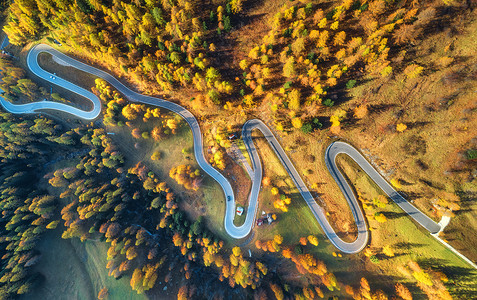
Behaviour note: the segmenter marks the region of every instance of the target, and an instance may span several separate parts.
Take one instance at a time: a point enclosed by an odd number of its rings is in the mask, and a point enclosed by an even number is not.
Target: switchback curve
[[[251,136],[252,130],[257,129],[261,131],[292,179],[326,235],[335,247],[345,253],[357,253],[365,247],[369,237],[365,220],[356,197],[337,167],[335,161],[337,154],[343,153],[348,155],[359,164],[368,175],[404,210],[420,224],[432,233],[437,233],[441,227],[400,196],[357,150],[348,144],[341,142],[335,142],[326,149],[325,161],[328,169],[344,194],[348,202],[358,228],[358,237],[354,242],[348,243],[339,238],[328,221],[323,210],[316,202],[290,160],[269,128],[261,121],[256,119],[247,121],[243,126],[242,135],[244,143],[251,158],[254,173],[245,223],[240,226],[234,225],[233,221],[235,214],[235,200],[233,190],[228,180],[208,163],[204,156],[202,137],[199,125],[195,117],[185,108],[172,102],[134,92],[108,73],[78,61],[44,44],[39,44],[31,49],[27,57],[27,65],[35,75],[49,82],[60,86],[91,100],[93,104],[93,110],[85,112],[64,104],[48,101],[18,105],[14,105],[0,97],[0,102],[8,112],[19,114],[24,113],[33,113],[46,109],[58,110],[89,120],[96,118],[102,109],[99,99],[92,93],[54,75],[41,68],[38,63],[38,55],[43,52],[48,53],[59,58],[73,67],[104,79],[132,102],[142,103],[156,106],[170,110],[180,115],[188,124],[192,130],[195,156],[200,167],[220,184],[224,192],[226,200],[226,207],[224,225],[226,232],[232,237],[237,239],[246,237],[253,228],[258,207],[258,197],[262,176],[262,166]]]

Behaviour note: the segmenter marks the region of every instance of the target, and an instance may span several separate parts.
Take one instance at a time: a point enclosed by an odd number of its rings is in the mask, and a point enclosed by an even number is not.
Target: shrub
[[[301,127],[301,131],[306,134],[307,134],[313,131],[313,128],[311,124],[309,123],[307,123]]]
[[[319,120],[318,118],[314,118],[312,122],[313,122],[313,127],[316,129],[321,129],[323,125]]]
[[[349,89],[353,88],[355,86],[356,82],[356,80],[349,80],[346,84],[346,88]]]
[[[371,256],[370,257],[370,261],[376,264],[379,263],[379,259],[374,255],[373,255]]]
[[[328,107],[332,107],[334,105],[334,101],[332,101],[332,100],[328,98],[326,99],[321,103],[324,105]]]
[[[466,152],[467,159],[471,160],[476,159],[477,159],[477,150],[475,149],[468,149]]]

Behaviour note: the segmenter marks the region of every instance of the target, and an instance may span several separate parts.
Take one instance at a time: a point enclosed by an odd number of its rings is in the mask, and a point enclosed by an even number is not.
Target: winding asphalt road
[[[108,73],[78,61],[44,44],[39,44],[31,49],[27,57],[27,65],[35,75],[49,82],[60,86],[91,100],[94,106],[91,111],[82,111],[61,103],[45,101],[20,105],[14,105],[0,97],[0,102],[8,112],[19,114],[28,113],[34,113],[47,109],[56,110],[72,114],[78,117],[90,120],[95,118],[100,114],[101,105],[97,96],[92,93],[54,75],[41,68],[38,63],[38,55],[43,52],[48,53],[57,57],[75,68],[102,78],[108,82],[132,102],[142,103],[156,106],[170,110],[180,115],[188,123],[192,130],[195,156],[200,167],[220,184],[225,194],[226,202],[226,209],[224,223],[225,230],[230,236],[237,239],[246,237],[253,228],[258,207],[258,197],[262,176],[262,168],[259,156],[252,139],[252,132],[255,128],[261,131],[292,179],[328,238],[339,250],[345,253],[357,253],[365,247],[369,238],[367,227],[363,213],[353,192],[336,165],[336,156],[341,153],[348,155],[377,183],[380,188],[408,214],[431,233],[438,233],[440,226],[400,196],[357,150],[348,144],[341,142],[335,142],[327,148],[325,156],[326,165],[345,196],[347,200],[358,228],[358,235],[356,240],[350,243],[343,241],[336,233],[328,221],[323,210],[316,202],[290,160],[269,128],[261,121],[256,119],[247,121],[243,126],[242,135],[246,147],[251,159],[252,165],[254,171],[245,224],[238,226],[234,225],[233,220],[235,216],[235,200],[233,190],[228,180],[208,163],[204,156],[202,137],[199,125],[195,117],[185,108],[172,102],[134,92]]]
[[[1,33],[0,31],[0,33],[4,34],[4,37],[1,43],[0,44],[0,50],[3,50],[7,45],[8,47],[9,41],[9,39],[7,34],[2,31]]]

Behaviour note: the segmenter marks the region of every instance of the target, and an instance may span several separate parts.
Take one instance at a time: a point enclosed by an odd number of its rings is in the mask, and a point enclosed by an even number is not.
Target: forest
[[[321,193],[338,230],[353,235],[342,204],[332,204],[337,190],[322,182],[328,180],[318,165],[316,142],[344,138],[377,155],[380,168],[394,170],[390,182],[436,220],[444,215],[456,218],[457,229],[441,234],[472,256],[477,254],[462,241],[469,239],[474,246],[475,221],[467,221],[475,195],[475,112],[468,90],[476,86],[473,50],[459,40],[465,34],[468,44],[473,38],[463,28],[475,28],[475,15],[472,1],[446,0],[399,1],[385,0],[296,1],[194,0],[17,0],[0,2],[0,11],[7,7],[4,29],[18,54],[37,41],[48,43],[66,53],[111,72],[139,92],[160,97],[185,105],[201,122],[209,162],[231,179],[229,169],[235,165],[228,152],[235,143],[227,137],[237,132],[246,120],[259,117],[267,122],[281,140],[314,193]],[[206,182],[202,170],[194,165],[190,148],[181,149],[188,162],[174,165],[167,172],[156,173],[152,165],[164,163],[159,147],[152,150],[143,161],[135,162],[114,142],[111,129],[132,138],[138,153],[143,142],[156,145],[178,135],[187,124],[178,116],[157,108],[129,102],[106,82],[97,78],[89,88],[103,101],[102,125],[61,122],[47,116],[21,117],[0,113],[0,207],[2,211],[0,245],[2,269],[0,275],[0,299],[10,299],[33,291],[44,279],[32,270],[42,256],[35,246],[47,230],[61,229],[63,239],[98,240],[108,245],[106,269],[113,278],[127,277],[136,293],[155,296],[159,282],[168,282],[179,276],[177,299],[409,299],[463,299],[477,296],[475,273],[459,267],[429,262],[434,256],[413,255],[406,243],[385,243],[379,228],[390,230],[399,217],[386,197],[359,188],[355,188],[374,237],[369,247],[353,259],[330,248],[320,233],[297,232],[290,241],[280,227],[299,211],[295,193],[275,169],[266,173],[262,183],[269,203],[260,208],[271,212],[278,223],[258,232],[245,247],[224,238],[206,215],[195,216],[184,205],[184,195],[200,192]],[[0,86],[6,99],[17,104],[47,99],[71,104],[66,94],[52,93],[31,77],[17,60],[1,56],[0,61]],[[75,158],[58,165],[52,162],[65,153],[75,153]],[[438,135],[445,153],[430,139]],[[357,265],[354,274],[343,265]],[[56,168],[52,172],[44,166],[50,162]],[[47,180],[48,190],[36,183]],[[398,151],[404,153],[400,159],[392,158]],[[410,165],[419,172],[410,172],[404,165]],[[97,298],[107,298],[105,290]],[[253,256],[244,249],[253,248]],[[429,80],[443,85],[435,87]]]
[[[192,89],[201,106],[209,102],[230,110],[251,110],[264,102],[268,103],[271,117],[278,131],[298,129],[308,133],[323,126],[317,117],[321,108],[334,106],[335,99],[344,97],[343,91],[352,88],[360,78],[367,74],[375,78],[392,76],[394,69],[403,69],[407,78],[413,79],[423,72],[423,66],[414,63],[406,65],[407,46],[420,36],[439,12],[433,5],[413,5],[390,1],[358,1],[346,0],[330,7],[330,3],[308,2],[285,5],[269,20],[271,28],[237,65],[235,69],[225,68],[221,61],[227,58],[227,34],[244,15],[242,0],[214,4],[197,1],[150,1],[135,3],[117,1],[107,4],[100,1],[81,1],[73,3],[66,1],[44,1],[24,0],[12,4],[8,23],[5,28],[13,44],[21,45],[44,34],[48,30],[73,53],[94,60],[98,57],[104,66],[135,84],[139,90],[153,94]],[[337,110],[329,119],[334,134],[339,132],[340,124],[353,116]],[[366,117],[367,107],[364,103],[355,108],[354,117],[361,118]],[[452,58],[442,59],[444,67],[452,62]]]
[[[30,270],[41,258],[41,254],[35,250],[35,244],[46,230],[56,228],[59,222],[56,217],[58,210],[57,200],[45,191],[40,189],[34,184],[29,183],[38,181],[43,169],[43,165],[55,157],[55,151],[68,151],[67,145],[71,144],[71,132],[67,132],[52,121],[44,118],[28,119],[20,119],[8,114],[2,113],[0,130],[1,134],[1,183],[2,187],[1,204],[2,217],[1,221],[0,253],[2,257],[2,268],[0,282],[0,294],[3,299],[9,299],[12,295],[23,294],[29,292],[38,279],[38,274],[31,274]]]
[[[265,251],[278,252],[295,264],[298,272],[307,276],[314,284],[302,289],[283,282],[268,270],[267,265],[259,260],[245,257],[240,248],[235,246],[231,251],[224,248],[224,243],[206,229],[201,218],[191,222],[178,208],[176,196],[159,178],[142,163],[127,170],[123,169],[124,158],[117,150],[103,129],[96,129],[89,126],[66,131],[47,118],[25,119],[2,113],[1,137],[2,151],[2,228],[1,245],[2,260],[1,295],[6,299],[17,294],[26,294],[42,279],[29,271],[41,257],[41,253],[35,252],[35,243],[44,231],[64,224],[62,238],[99,239],[110,245],[107,253],[109,274],[117,278],[125,274],[131,275],[131,288],[141,293],[153,288],[158,278],[158,270],[180,270],[188,281],[179,291],[178,299],[193,298],[209,298],[213,289],[217,291],[215,296],[228,298],[235,294],[234,286],[250,289],[260,299],[273,295],[280,300],[287,294],[304,299],[323,298],[325,293],[344,287],[347,293],[359,299],[373,295],[379,299],[387,299],[383,290],[373,290],[363,276],[359,289],[339,282],[333,273],[329,272],[325,264],[307,251],[307,247],[316,247],[319,243],[315,235],[304,238],[293,248],[282,246],[283,238],[277,234],[272,241],[256,241],[256,247]],[[61,152],[72,147],[88,150],[82,151],[77,164],[44,175],[50,185],[62,190],[59,200],[32,185],[25,185],[26,181],[37,181],[44,170],[42,166]],[[417,262],[409,263],[408,273],[422,283],[423,290],[430,295],[438,294],[444,298],[450,298],[442,283],[443,274],[420,269]],[[406,300],[410,292],[404,285],[398,284],[395,292]],[[204,276],[208,276],[208,289],[200,289]],[[68,205],[59,207],[60,199],[67,200]],[[388,255],[392,256],[392,250],[388,250]],[[169,271],[164,280],[171,276]]]

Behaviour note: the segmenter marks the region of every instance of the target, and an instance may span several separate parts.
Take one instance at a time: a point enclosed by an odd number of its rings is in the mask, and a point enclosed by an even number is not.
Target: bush
[[[316,129],[321,129],[323,125],[319,120],[318,118],[314,118],[312,122],[313,122],[313,128]]]
[[[355,86],[356,82],[356,80],[349,80],[346,84],[346,88],[349,89],[353,88]]]
[[[313,128],[311,124],[309,123],[307,123],[301,127],[301,131],[306,134],[307,134],[313,131]]]
[[[219,95],[217,91],[213,89],[208,92],[208,96],[213,103],[218,104],[219,102]]]
[[[328,107],[332,107],[334,105],[334,101],[332,101],[332,100],[328,98],[328,99],[325,100],[321,103],[324,105]]]
[[[468,149],[466,152],[467,159],[471,160],[476,159],[477,159],[477,150],[475,149]]]
[[[370,261],[376,264],[379,263],[379,259],[374,255],[373,255],[371,256],[370,257]]]
[[[294,249],[294,252],[299,255],[299,254],[303,254],[303,247],[302,249],[301,245],[296,245]]]
[[[227,32],[229,32],[232,28],[230,20],[230,17],[228,16],[224,16],[224,30]]]

